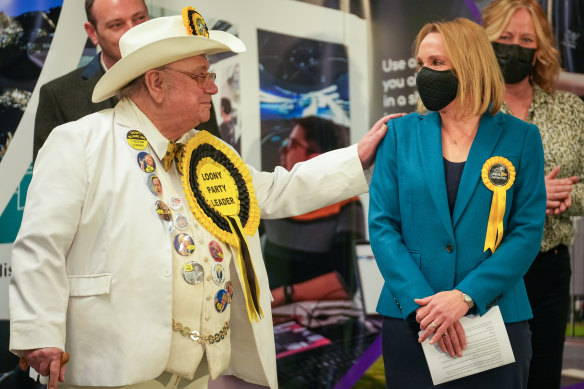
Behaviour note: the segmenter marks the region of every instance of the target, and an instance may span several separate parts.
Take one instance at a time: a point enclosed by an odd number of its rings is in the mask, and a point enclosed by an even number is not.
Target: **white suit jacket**
[[[9,289],[11,325],[10,349],[17,354],[22,350],[55,346],[71,353],[71,360],[67,367],[66,382],[71,385],[102,386],[123,386],[151,380],[163,372],[169,357],[172,326],[172,250],[167,231],[152,208],[152,197],[144,188],[144,177],[131,153],[127,152],[125,134],[131,129],[139,130],[130,110],[131,101],[123,101],[115,107],[58,127],[52,133],[38,155],[28,193],[22,224],[12,252],[12,277]],[[279,167],[272,173],[257,171],[250,167],[254,187],[263,218],[280,218],[305,213],[365,192],[368,186],[357,152],[354,146],[331,152],[297,165],[289,172]],[[233,374],[250,382],[277,388],[275,349],[271,316],[269,287],[257,232],[248,240],[261,291],[261,304],[265,318],[250,325],[244,305],[233,304],[231,314],[231,363],[225,374]]]

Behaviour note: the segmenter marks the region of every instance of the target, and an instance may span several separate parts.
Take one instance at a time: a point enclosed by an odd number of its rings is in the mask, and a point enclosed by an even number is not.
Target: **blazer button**
[[[452,253],[454,250],[454,246],[452,244],[448,244],[446,247],[446,251],[449,253]]]

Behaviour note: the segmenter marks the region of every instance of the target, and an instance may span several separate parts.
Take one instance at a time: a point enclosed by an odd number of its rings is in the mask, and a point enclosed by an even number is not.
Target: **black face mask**
[[[458,90],[458,80],[451,70],[439,71],[426,67],[422,67],[416,77],[416,83],[420,97],[425,107],[429,110],[434,111],[438,111],[442,109],[452,102],[456,98]]]
[[[493,47],[500,67],[504,78],[505,82],[509,84],[515,84],[525,79],[532,72],[534,56],[535,56],[536,49],[525,48],[519,45],[511,44],[505,44],[494,42],[492,42]]]

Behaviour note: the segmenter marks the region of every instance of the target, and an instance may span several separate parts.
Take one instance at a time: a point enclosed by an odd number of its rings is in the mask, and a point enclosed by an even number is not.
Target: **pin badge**
[[[166,221],[171,221],[172,217],[172,212],[164,202],[160,200],[157,200],[155,204],[157,213],[160,217],[162,219]]]
[[[502,187],[506,185],[510,180],[510,176],[509,169],[502,163],[494,163],[488,170],[488,178],[490,182],[494,185],[498,187]]]
[[[184,280],[188,283],[195,285],[201,283],[203,279],[204,275],[204,269],[202,265],[195,261],[191,261],[186,263],[183,267],[182,272]]]
[[[176,215],[174,222],[177,228],[182,230],[188,227],[188,221],[185,215],[181,213],[180,213]]]
[[[173,221],[169,222],[168,229],[169,234],[172,235],[176,232],[176,228],[173,222],[171,222]]]
[[[180,255],[187,256],[193,253],[195,249],[195,245],[193,239],[189,235],[182,233],[175,235],[174,244],[174,248]]]
[[[212,240],[209,244],[209,250],[210,254],[215,261],[218,262],[222,262],[224,258],[224,255],[221,247],[218,242]]]
[[[156,164],[153,158],[149,153],[145,152],[140,152],[137,156],[137,161],[140,168],[144,171],[148,173],[152,173],[156,168]]]
[[[154,174],[149,174],[147,178],[147,185],[150,190],[153,194],[157,196],[161,196],[163,191],[161,183],[159,178]]]
[[[229,296],[226,290],[225,289],[221,289],[216,293],[214,301],[216,311],[218,312],[224,312],[229,302]]]
[[[182,199],[174,196],[170,198],[170,207],[175,210],[177,210],[181,208],[182,206]]]
[[[227,281],[225,285],[225,289],[227,292],[229,296],[229,302],[233,301],[232,300],[233,294],[233,285],[231,281]]]
[[[224,276],[223,265],[217,262],[213,264],[212,271],[212,276],[214,281],[217,285],[221,285],[224,281]]]
[[[137,150],[142,150],[146,148],[148,144],[148,142],[146,138],[140,131],[134,130],[129,130],[126,136],[128,144],[133,148]]]

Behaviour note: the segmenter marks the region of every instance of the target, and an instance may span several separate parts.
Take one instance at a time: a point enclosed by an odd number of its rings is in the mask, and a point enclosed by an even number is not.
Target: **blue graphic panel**
[[[14,1],[3,2],[0,11],[11,17],[17,16],[21,15],[25,13],[37,11],[45,11],[55,7],[61,7],[64,0],[12,0]]]
[[[0,244],[11,243],[15,240],[16,236],[21,224],[26,197],[32,176],[32,164],[31,164],[7,206],[0,217]]]

